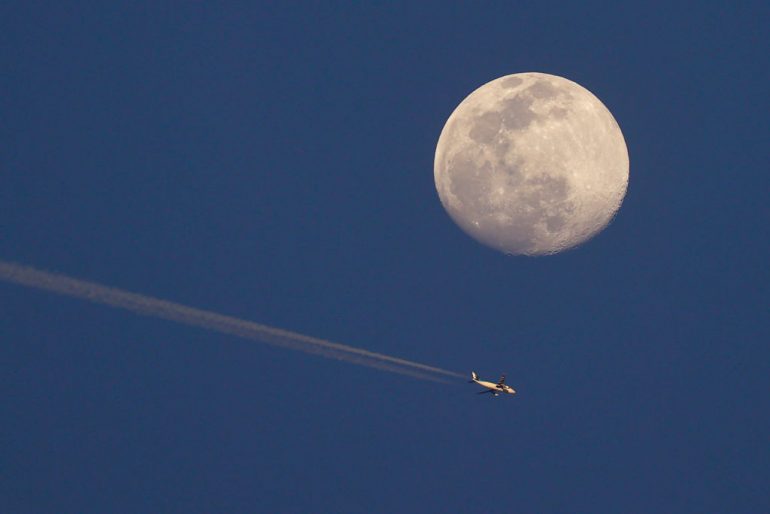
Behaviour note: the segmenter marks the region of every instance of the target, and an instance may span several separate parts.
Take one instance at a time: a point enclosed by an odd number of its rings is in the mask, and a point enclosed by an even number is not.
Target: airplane
[[[516,391],[511,387],[505,384],[505,375],[503,374],[498,382],[496,383],[479,380],[477,375],[473,370],[471,374],[472,378],[468,383],[476,383],[486,388],[487,389],[476,394],[492,393],[496,398],[500,393],[511,394],[516,394]]]

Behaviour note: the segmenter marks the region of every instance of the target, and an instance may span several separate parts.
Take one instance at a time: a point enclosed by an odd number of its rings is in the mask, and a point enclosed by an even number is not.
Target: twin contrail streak
[[[133,293],[70,277],[0,260],[0,280],[131,311],[140,314],[177,322],[272,345],[295,350],[425,380],[445,382],[441,377],[463,377],[457,373],[419,363],[276,328],[139,294]]]

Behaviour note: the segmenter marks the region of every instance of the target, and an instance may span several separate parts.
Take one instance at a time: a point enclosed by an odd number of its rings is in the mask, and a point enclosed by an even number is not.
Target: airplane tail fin
[[[471,374],[472,380],[469,382],[473,382],[479,379],[475,371],[472,371]]]

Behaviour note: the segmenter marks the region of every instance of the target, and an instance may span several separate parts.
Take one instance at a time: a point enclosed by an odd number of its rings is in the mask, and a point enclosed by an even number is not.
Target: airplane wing
[[[504,373],[499,380],[497,384],[499,387],[499,385],[503,385],[506,377]]]
[[[489,389],[482,391],[475,394],[481,394],[494,393],[496,392],[491,389]]]

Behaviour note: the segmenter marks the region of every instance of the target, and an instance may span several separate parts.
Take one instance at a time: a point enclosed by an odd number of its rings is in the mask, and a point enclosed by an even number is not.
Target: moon
[[[624,138],[617,122],[597,97],[578,84],[562,77],[542,73],[528,72],[504,76],[482,85],[461,102],[448,119],[440,135],[435,154],[434,176],[437,192],[446,211],[461,229],[480,242],[508,254],[531,256],[553,254],[576,246],[588,240],[607,226],[621,205],[628,186],[629,160]]]

